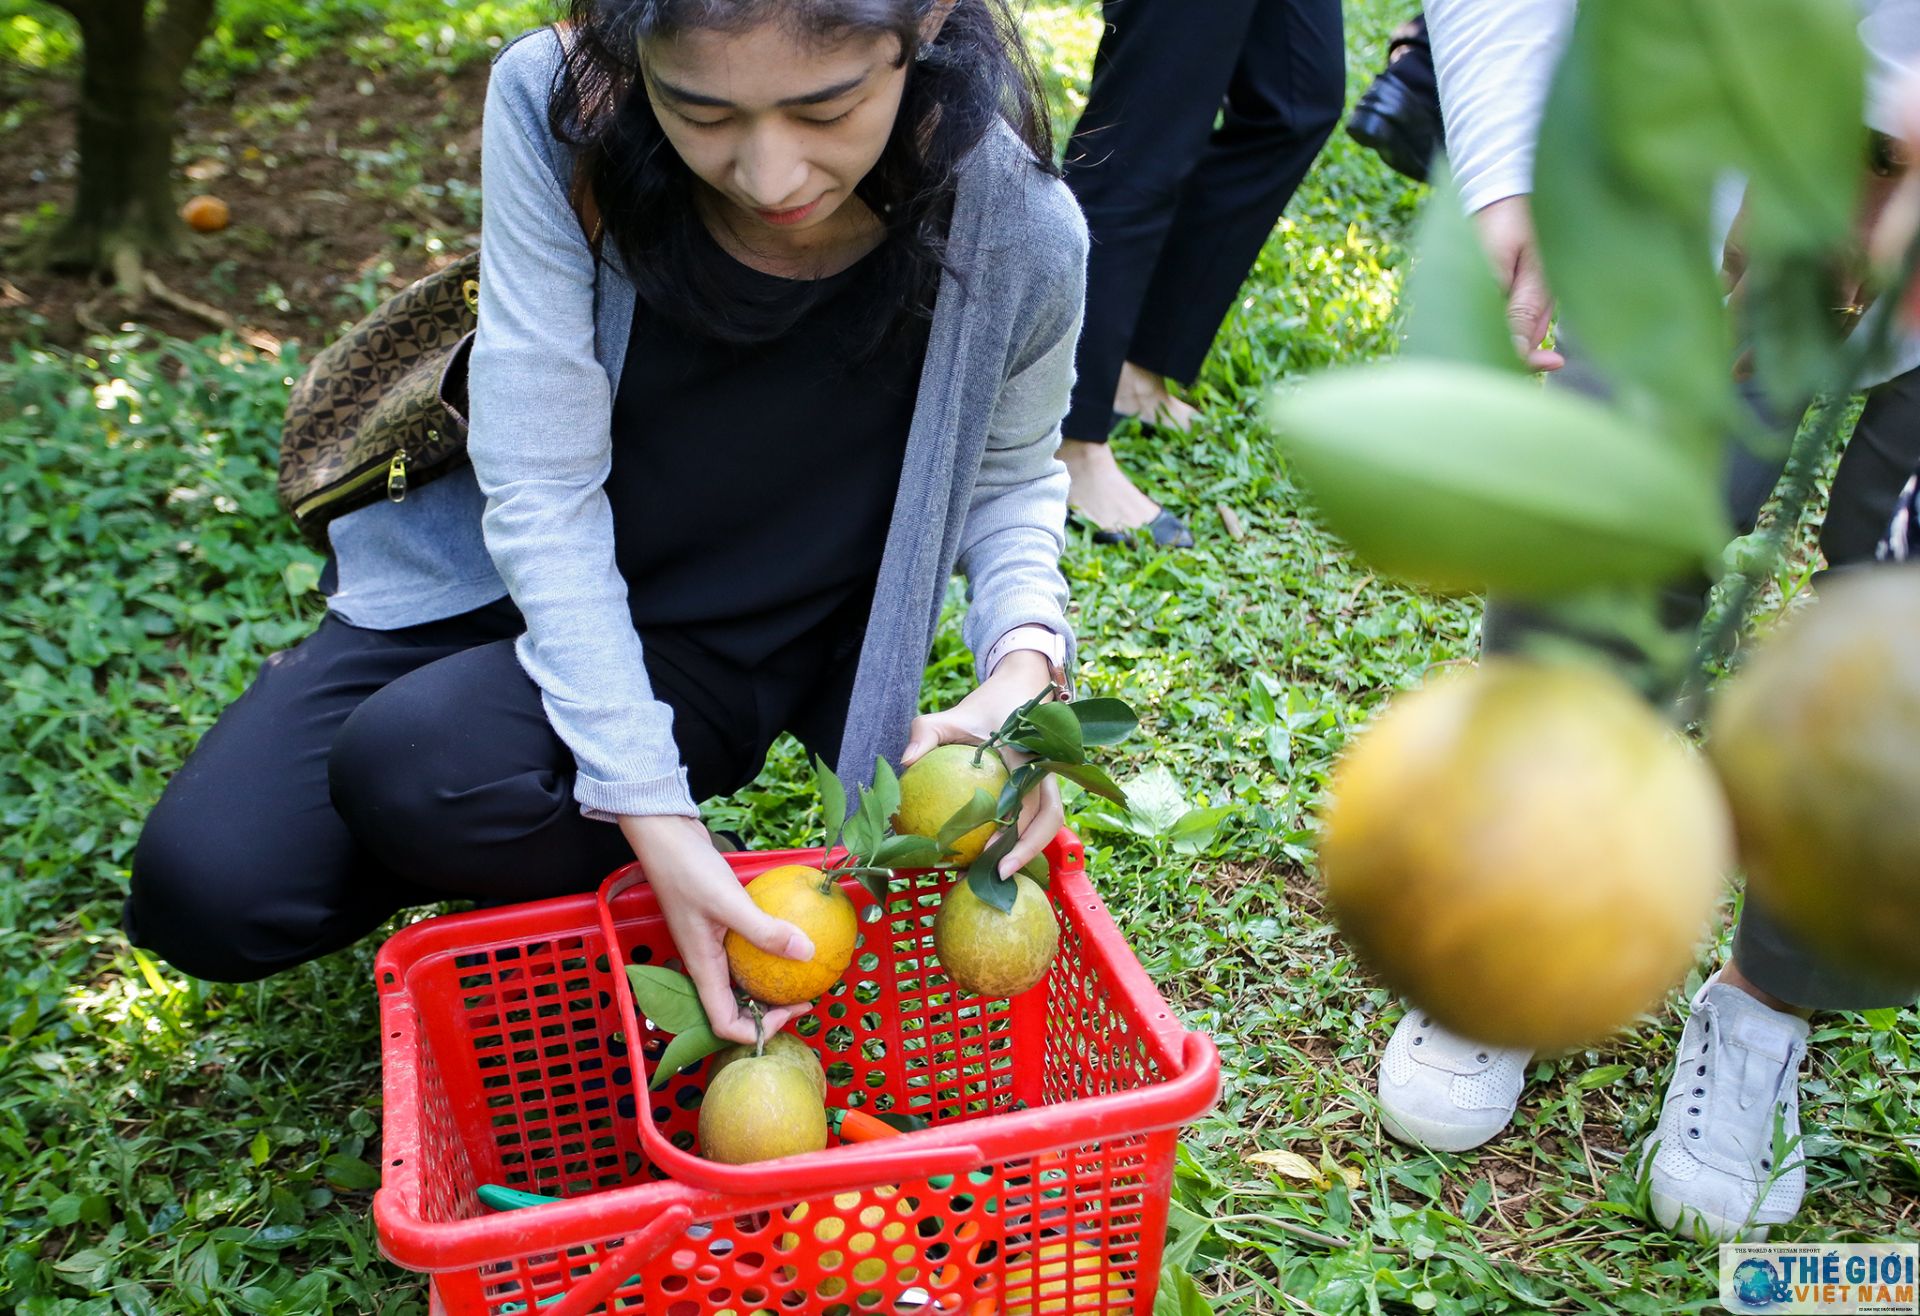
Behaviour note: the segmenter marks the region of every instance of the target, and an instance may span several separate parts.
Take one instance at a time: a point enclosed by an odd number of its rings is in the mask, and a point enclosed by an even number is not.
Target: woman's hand
[[[1565,364],[1560,353],[1541,346],[1552,319],[1553,299],[1538,252],[1528,196],[1523,194],[1495,200],[1471,216],[1496,278],[1507,300],[1507,317],[1516,352],[1531,371],[1553,371]]]
[[[754,1021],[737,1003],[724,949],[724,936],[730,928],[764,951],[797,960],[809,960],[815,951],[808,937],[792,924],[768,915],[752,902],[729,865],[714,848],[705,826],[697,819],[676,815],[622,817],[619,823],[656,895],[686,972],[695,985],[715,1035],[745,1044],[755,1041]],[[763,1018],[768,1037],[811,1008],[810,1004],[767,1009]]]
[[[1001,727],[1008,716],[1052,684],[1046,658],[1032,651],[1015,650],[1002,659],[986,681],[949,710],[917,717],[910,726],[910,738],[902,759],[904,768],[941,744],[980,744]],[[1018,822],[1019,838],[998,866],[1002,876],[1012,874],[1038,855],[1064,824],[1064,812],[1057,780],[1049,774],[1025,797]],[[1033,757],[1003,746],[1000,751],[1011,769]]]

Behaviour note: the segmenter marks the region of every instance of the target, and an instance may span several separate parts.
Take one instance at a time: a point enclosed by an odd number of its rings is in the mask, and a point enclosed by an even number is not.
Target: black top
[[[887,314],[871,294],[879,261],[871,255],[824,281],[789,280],[755,271],[727,255],[708,237],[701,257],[787,328],[768,341],[738,346],[689,328],[642,304],[637,308],[612,416],[613,463],[605,486],[613,511],[617,564],[627,582],[634,625],[643,632],[664,631],[741,666],[754,667],[796,644],[811,650],[824,628],[865,627],[895,498],[928,339],[924,320],[910,333],[891,335],[878,355],[859,356],[874,314]]]

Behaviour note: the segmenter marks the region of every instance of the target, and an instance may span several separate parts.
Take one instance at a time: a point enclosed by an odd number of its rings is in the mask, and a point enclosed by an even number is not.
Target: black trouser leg
[[[224,712],[173,777],[147,820],[135,850],[122,923],[129,940],[196,978],[233,982],[254,980],[352,944],[401,908],[442,898],[385,867],[356,839],[327,799],[328,758],[341,725],[363,699],[407,672],[519,628],[517,613],[483,610],[466,616],[394,632],[361,631],[329,615],[304,642],[268,658],[248,690]]]
[[[616,824],[583,816],[573,796],[575,766],[571,753],[546,719],[539,689],[520,666],[511,639],[469,649],[404,675],[364,701],[341,728],[330,761],[331,799],[350,829],[383,864],[446,896],[468,896],[495,901],[540,899],[592,889],[609,871],[632,860],[632,851]],[[674,709],[673,733],[695,799],[728,793],[752,781],[764,756],[751,710],[751,688],[735,701],[666,658],[664,643],[644,645],[654,695]]]
[[[128,938],[196,978],[248,982],[351,944],[403,907],[463,896],[501,902],[589,890],[632,854],[616,825],[583,817],[572,795],[576,764],[545,718],[539,691],[514,658],[511,638],[523,626],[505,601],[464,617],[394,632],[360,630],[330,617],[301,645],[269,659],[247,693],[226,710],[164,792],[137,846],[124,920]],[[861,633],[848,625],[832,640],[748,672],[728,668],[668,635],[649,635],[643,647],[655,695],[674,710],[674,741],[696,799],[735,790],[755,777],[774,738],[789,725],[816,751],[833,756],[845,719]]]
[[[1138,316],[1127,358],[1143,368],[1184,383],[1193,382],[1275,224],[1340,119],[1346,89],[1342,18],[1339,0],[1261,0],[1231,79],[1219,125],[1186,183]]]
[[[1268,0],[1107,0],[1102,11],[1108,25],[1096,54],[1088,102],[1065,153],[1065,177],[1085,212],[1091,237],[1085,319],[1076,354],[1076,381],[1063,431],[1068,438],[1104,442],[1114,421],[1113,398],[1155,266],[1174,220],[1184,185],[1202,158],[1257,7]]]

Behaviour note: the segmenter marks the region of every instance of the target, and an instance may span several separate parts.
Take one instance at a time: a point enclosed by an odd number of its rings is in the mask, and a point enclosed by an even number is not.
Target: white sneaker
[[[1805,1020],[1770,1008],[1737,987],[1720,983],[1716,974],[1695,995],[1659,1121],[1641,1156],[1652,1158],[1649,1179],[1651,1208],[1659,1224],[1683,1236],[1725,1242],[1763,1242],[1770,1226],[1792,1220],[1805,1192],[1805,1164],[1799,1148],[1798,1081],[1810,1028]],[[1777,1120],[1782,1142],[1774,1141]]]
[[[1425,1013],[1410,1010],[1396,1028],[1385,1048],[1379,1072],[1378,1094],[1383,1126],[1389,1135],[1402,1142],[1448,1152],[1465,1151],[1483,1144],[1505,1129],[1513,1118],[1531,1056],[1528,1050],[1497,1047],[1474,1042],[1444,1029]]]

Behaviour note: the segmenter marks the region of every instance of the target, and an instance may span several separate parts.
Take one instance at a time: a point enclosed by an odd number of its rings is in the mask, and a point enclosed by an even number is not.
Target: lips
[[[766,223],[785,226],[799,223],[815,212],[821,203],[821,197],[803,206],[785,210],[756,209],[755,214]]]

